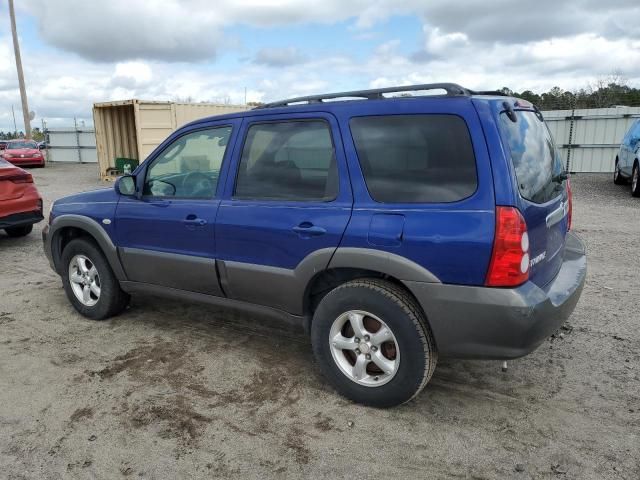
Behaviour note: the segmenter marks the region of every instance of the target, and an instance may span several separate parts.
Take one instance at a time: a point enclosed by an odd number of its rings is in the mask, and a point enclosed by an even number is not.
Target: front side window
[[[232,130],[231,126],[225,126],[192,132],[177,139],[158,156],[148,168],[144,186],[144,195],[155,197],[199,198],[210,198],[215,195],[221,166]]]
[[[330,201],[336,199],[338,188],[338,174],[330,128],[326,122],[319,120],[311,121],[293,121],[255,124],[250,127],[247,134],[237,176],[234,198],[241,199],[256,199],[294,201]]]
[[[522,197],[535,203],[545,203],[558,196],[563,190],[562,182],[557,181],[558,176],[563,172],[563,165],[547,126],[533,111],[515,111],[516,117],[516,122],[511,121],[505,112],[500,114],[500,124],[502,134],[506,139],[510,149],[511,159],[515,169],[518,188]]]
[[[467,198],[475,192],[477,187],[476,163],[470,136],[466,123],[462,118],[452,115],[433,114],[429,115],[402,115],[359,117],[351,119],[350,125],[359,160],[369,193],[375,201],[387,203],[418,203],[451,202]]]

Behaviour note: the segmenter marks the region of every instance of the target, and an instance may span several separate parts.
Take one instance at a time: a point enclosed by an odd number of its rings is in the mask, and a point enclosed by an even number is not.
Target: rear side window
[[[387,203],[420,203],[451,202],[463,199],[474,193],[477,187],[476,163],[469,132],[465,121],[457,115],[403,115],[358,117],[351,119],[350,125],[359,160],[370,195],[375,201]]]
[[[330,201],[336,198],[338,190],[338,175],[332,139],[328,123],[321,120],[314,121],[296,121],[255,124],[250,127],[247,134],[238,171],[234,198],[297,201]]]
[[[519,192],[522,197],[535,203],[545,203],[558,196],[563,190],[562,183],[554,180],[555,177],[563,172],[562,163],[550,133],[545,123],[537,117],[535,113],[530,111],[516,111],[516,122],[511,121],[505,112],[500,114],[500,122],[502,134],[506,139],[510,149],[511,159],[515,169]]]

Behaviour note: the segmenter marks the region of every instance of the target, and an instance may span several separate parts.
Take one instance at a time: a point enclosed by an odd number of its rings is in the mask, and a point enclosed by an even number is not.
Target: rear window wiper
[[[564,171],[564,172],[552,176],[552,181],[558,183],[562,183],[566,180],[568,179],[568,172]]]

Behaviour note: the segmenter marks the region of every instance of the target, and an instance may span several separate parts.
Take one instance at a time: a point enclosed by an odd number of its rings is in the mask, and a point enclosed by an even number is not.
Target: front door
[[[284,310],[296,314],[301,314],[301,302],[308,277],[325,269],[332,255],[339,244],[351,214],[352,196],[341,139],[335,118],[328,113],[301,114],[297,117],[273,115],[245,119],[242,130],[243,146],[234,156],[216,223],[216,238],[223,288],[229,297]]]
[[[217,195],[220,174],[227,147],[233,140],[233,122],[220,125],[202,127],[179,134],[158,154],[149,160],[138,174],[137,183],[142,195],[138,197],[121,197],[117,208],[115,229],[119,251],[128,280],[207,294],[221,295],[215,264],[215,220],[220,201]]]

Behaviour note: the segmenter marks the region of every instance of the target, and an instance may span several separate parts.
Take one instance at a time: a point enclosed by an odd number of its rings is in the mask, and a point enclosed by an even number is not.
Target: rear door
[[[519,207],[527,224],[530,246],[530,280],[540,286],[544,286],[555,277],[562,264],[564,245],[568,227],[568,200],[567,183],[563,177],[564,169],[561,160],[550,133],[541,116],[532,110],[514,110],[515,116],[510,117],[505,110],[499,114],[499,121],[502,137],[510,156],[519,193]]]
[[[341,239],[351,214],[352,197],[340,135],[335,118],[327,113],[300,114],[260,116],[245,118],[241,132],[242,138],[229,174],[225,195],[221,202],[216,222],[216,240],[222,285],[228,297],[257,304],[265,305],[299,314],[305,285],[300,279],[301,271],[315,273],[325,269]]]
[[[11,200],[17,199],[23,196],[25,188],[25,183],[32,183],[31,175],[19,168],[4,160],[0,159],[0,202],[5,202]],[[0,217],[3,216],[1,209],[0,211]]]

